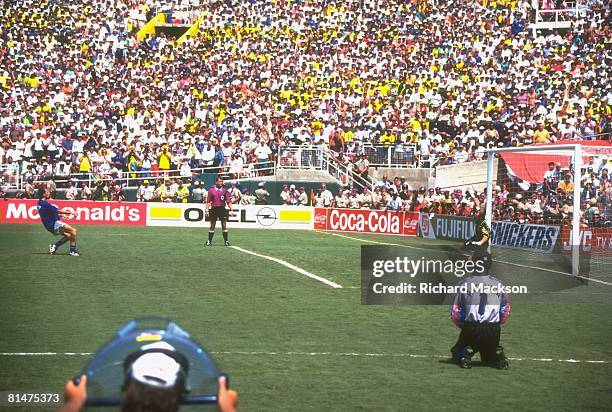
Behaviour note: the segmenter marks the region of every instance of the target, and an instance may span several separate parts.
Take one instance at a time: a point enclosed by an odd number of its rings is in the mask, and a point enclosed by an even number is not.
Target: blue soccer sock
[[[70,247],[69,251],[72,252],[76,252],[76,245],[70,245]]]
[[[56,246],[54,247],[58,248],[63,245],[63,244],[67,242],[67,240],[59,240],[53,244]]]

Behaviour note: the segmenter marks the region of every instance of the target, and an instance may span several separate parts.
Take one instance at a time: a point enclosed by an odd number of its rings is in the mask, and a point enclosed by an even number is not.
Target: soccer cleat
[[[211,244],[211,243],[208,239],[205,244],[206,246],[210,246]]]
[[[72,251],[68,253],[70,254],[68,255],[73,256],[78,256],[76,257],[80,256],[79,252],[77,251]]]
[[[501,360],[498,360],[497,365],[497,369],[504,370],[510,369],[509,368],[509,364],[507,360],[505,358]]]
[[[225,246],[230,246],[230,245],[229,241],[225,241]]]
[[[470,347],[469,346],[465,348],[465,351],[459,362],[460,367],[466,369],[471,369],[472,367],[472,357],[474,354],[474,350]]]
[[[501,369],[505,370],[509,368],[509,364],[503,350],[503,347],[500,346],[496,348],[496,359],[497,357],[496,365],[497,369]]]
[[[472,367],[472,362],[471,358],[467,357],[462,357],[459,364],[461,368],[467,369],[471,369]]]
[[[57,249],[56,245],[54,244],[50,244],[48,248],[50,254],[54,255]]]

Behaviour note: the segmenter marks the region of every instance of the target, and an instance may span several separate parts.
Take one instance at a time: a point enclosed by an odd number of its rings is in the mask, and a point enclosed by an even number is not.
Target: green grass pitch
[[[503,328],[502,343],[512,359],[507,372],[477,366],[465,371],[444,360],[459,331],[450,323],[447,306],[365,306],[360,304],[360,242],[324,233],[303,231],[230,230],[231,244],[265,255],[276,257],[344,286],[341,290],[332,288],[278,264],[223,246],[219,230],[212,247],[204,248],[205,229],[163,228],[127,228],[83,226],[79,228],[80,258],[45,253],[52,237],[39,225],[0,225],[0,353],[0,390],[60,392],[66,380],[82,368],[87,356],[8,356],[15,352],[95,352],[125,321],[144,315],[164,315],[181,324],[214,355],[239,393],[241,411],[307,411],[344,410],[378,411],[535,410],[576,411],[607,410],[612,403],[612,306],[583,304],[514,305],[508,324]],[[423,239],[366,235],[349,235],[355,238],[412,245],[436,245]],[[602,361],[606,363],[560,362],[568,359]],[[38,410],[33,408],[15,408],[11,410]]]

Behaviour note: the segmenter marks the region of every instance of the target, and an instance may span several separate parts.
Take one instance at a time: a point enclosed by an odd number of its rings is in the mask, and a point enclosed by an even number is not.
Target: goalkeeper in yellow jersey
[[[490,242],[491,232],[489,225],[485,222],[485,214],[483,210],[476,213],[475,222],[475,232],[474,236],[465,242],[466,249],[470,251],[470,258],[474,260],[488,255],[488,250]]]

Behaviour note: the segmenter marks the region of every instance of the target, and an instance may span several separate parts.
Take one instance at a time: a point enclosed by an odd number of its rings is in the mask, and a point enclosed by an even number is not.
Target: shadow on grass
[[[457,362],[452,359],[453,358],[450,358],[446,359],[442,359],[438,361],[438,363],[451,365],[456,368],[460,368]],[[491,368],[495,369],[495,367],[489,364],[485,364],[478,360],[472,360],[472,367],[476,367]]]

